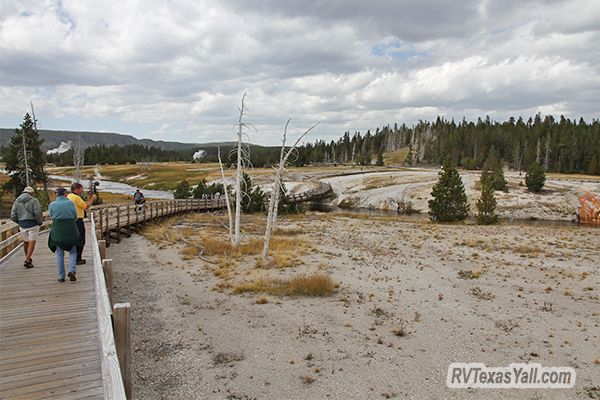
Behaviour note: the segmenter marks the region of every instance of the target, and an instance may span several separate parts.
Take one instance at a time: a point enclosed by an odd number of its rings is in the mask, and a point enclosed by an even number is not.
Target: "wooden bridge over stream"
[[[83,256],[88,262],[77,267],[77,282],[58,282],[55,255],[47,248],[47,232],[51,222],[46,215],[33,257],[34,269],[24,269],[20,233],[17,225],[12,222],[0,225],[0,399],[131,399],[131,352],[130,348],[129,303],[114,304],[112,279],[113,263],[106,255],[106,247],[129,236],[147,222],[191,211],[200,212],[226,208],[225,198],[217,199],[199,199],[151,201],[142,206],[131,204],[102,205],[93,207],[86,223],[86,244]],[[310,191],[288,196],[290,202],[302,202],[322,199],[331,193],[331,186],[324,184]]]

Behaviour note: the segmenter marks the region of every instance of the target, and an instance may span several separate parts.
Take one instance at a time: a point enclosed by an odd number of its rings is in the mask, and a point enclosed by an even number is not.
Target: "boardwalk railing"
[[[20,239],[21,237],[18,225],[10,221],[10,222],[0,225],[0,261],[6,256],[10,254],[20,245],[21,241]],[[43,216],[43,225],[39,228],[43,231],[48,229],[51,224],[51,222],[48,215],[46,211]]]
[[[120,241],[122,235],[129,237],[132,230],[137,230],[140,224],[153,219],[165,217],[184,212],[193,211],[199,211],[221,209],[226,207],[226,203],[224,198],[216,199],[191,199],[169,200],[159,200],[147,202],[143,205],[125,204],[106,205],[92,209],[95,223],[95,230],[99,240],[102,239],[106,240],[108,245],[110,240]]]
[[[140,206],[131,204],[112,204],[93,206],[90,213],[94,215],[96,230],[102,231],[97,239],[113,239],[118,241],[125,230],[127,236],[141,224],[146,221],[157,218],[172,215],[177,213],[190,211],[226,208],[225,198],[220,199],[192,199],[152,201]],[[13,252],[21,243],[18,225],[11,221],[0,225],[0,261]],[[46,211],[44,215],[44,220],[41,230],[47,230],[52,223]]]
[[[212,199],[195,199],[161,200],[149,201],[143,205],[125,204],[107,204],[92,207],[91,211],[95,225],[94,232],[99,231],[97,240],[106,239],[107,245],[112,241],[120,241],[122,235],[130,236],[132,230],[136,230],[139,225],[146,221],[183,212],[226,208],[225,197]],[[15,224],[11,222],[0,225],[0,261],[15,250],[20,244],[19,227]],[[294,203],[318,200],[329,196],[332,192],[331,185],[322,183],[318,188],[288,196],[289,201]],[[44,222],[41,229],[46,231],[51,223],[48,214],[44,212]]]
[[[96,288],[96,303],[101,351],[101,362],[105,397],[113,399],[132,398],[130,331],[129,321],[130,317],[130,303],[113,303],[113,294],[112,259],[106,258],[106,248],[111,240],[120,241],[122,235],[129,236],[132,229],[137,230],[142,223],[159,218],[171,216],[178,213],[219,209],[226,207],[225,199],[185,199],[181,200],[152,201],[141,205],[123,204],[107,205],[92,209],[91,216],[91,241],[93,248],[93,259]]]

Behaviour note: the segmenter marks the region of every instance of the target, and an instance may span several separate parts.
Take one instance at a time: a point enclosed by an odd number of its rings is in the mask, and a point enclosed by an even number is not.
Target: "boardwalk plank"
[[[91,249],[87,248],[83,255],[89,263],[78,267],[78,281],[61,283],[56,281],[57,275],[55,256],[46,246],[47,235],[41,237],[33,257],[35,266],[32,270],[23,268],[22,253],[18,252],[7,259],[0,267],[0,383],[2,399],[69,398],[103,398],[103,388],[95,292],[95,280],[93,270]]]
[[[57,283],[56,257],[46,246],[47,235],[43,234],[40,238],[33,258],[35,269],[23,269],[23,251],[17,251],[1,260],[0,267],[0,399],[103,399],[108,392],[111,398],[124,399],[124,394],[118,362],[115,356],[110,310],[106,295],[97,251],[92,252],[92,240],[88,240],[84,255],[88,262],[77,267],[77,282]],[[125,227],[126,210],[132,206],[106,206],[102,214],[105,218],[98,227],[105,239],[111,236],[110,228]],[[212,202],[193,200],[189,201],[172,202],[166,205],[164,215],[169,215],[189,209],[204,210],[225,208],[224,200],[216,200]],[[163,202],[146,204],[145,212],[131,212],[130,221],[132,225],[145,219],[156,218],[159,211],[163,211]],[[94,238],[88,222],[86,237],[90,239]],[[121,213],[120,221],[114,216],[118,209]],[[94,211],[95,216],[100,217],[99,211]]]

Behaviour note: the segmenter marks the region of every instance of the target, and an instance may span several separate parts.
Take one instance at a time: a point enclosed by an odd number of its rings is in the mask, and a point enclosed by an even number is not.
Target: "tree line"
[[[178,150],[165,150],[158,147],[135,144],[127,145],[95,145],[86,148],[83,153],[83,161],[85,165],[108,164],[134,164],[138,162],[163,162],[191,160],[196,150],[192,149]],[[48,162],[60,166],[69,166],[74,164],[74,148],[59,154],[48,154],[47,157]]]
[[[403,164],[410,166],[440,166],[448,154],[453,165],[466,169],[482,169],[491,152],[495,154],[503,166],[518,170],[527,170],[533,162],[539,163],[546,172],[575,173],[600,175],[600,123],[597,119],[589,123],[581,119],[571,120],[562,116],[557,120],[552,116],[537,115],[527,120],[511,118],[503,122],[492,121],[489,117],[472,122],[464,120],[457,122],[438,117],[435,122],[422,121],[410,127],[404,124],[387,125],[365,133],[347,131],[336,141],[319,140],[298,147],[296,157],[290,159],[290,165],[326,164],[383,165],[383,153],[404,149],[408,152]],[[86,148],[84,154],[85,165],[148,162],[191,161],[194,153],[201,148],[193,148],[182,150],[164,150],[160,148],[136,144],[126,145],[98,145]],[[281,148],[249,145],[250,163],[255,167],[267,167],[277,164]],[[45,156],[48,162],[61,166],[73,164],[73,149],[61,154],[52,154]],[[217,147],[202,147],[206,154],[198,162],[217,162]],[[235,154],[225,155],[223,162],[229,167],[236,163]],[[3,159],[10,158],[10,146],[0,148]]]
[[[83,153],[83,159],[84,165],[97,165],[134,164],[140,162],[167,162],[182,161],[186,162],[193,161],[194,154],[200,150],[204,152],[203,157],[194,161],[216,163],[218,147],[201,147],[177,150],[166,150],[159,147],[136,144],[126,145],[95,145],[86,148]],[[263,167],[272,165],[278,160],[279,150],[273,147],[267,147],[250,145],[251,162],[254,167]],[[50,154],[46,156],[48,162],[60,166],[72,166],[74,162],[74,148],[59,154]],[[225,160],[227,165],[235,164],[235,155]]]
[[[588,124],[581,117],[578,122],[561,116],[558,120],[549,115],[542,118],[541,113],[527,120],[511,118],[503,122],[494,122],[488,117],[470,123],[464,119],[458,123],[438,117],[435,122],[421,121],[413,126],[400,125],[377,127],[373,133],[369,130],[364,134],[347,132],[337,141],[326,142],[322,140],[301,147],[295,164],[322,163],[328,164],[345,163],[365,165],[382,164],[381,154],[408,148],[408,154],[403,164],[411,166],[440,166],[448,154],[453,165],[468,169],[481,169],[491,152],[495,151],[503,164],[515,170],[527,170],[533,162],[539,163],[548,172],[575,173],[600,175],[600,123],[597,119]]]

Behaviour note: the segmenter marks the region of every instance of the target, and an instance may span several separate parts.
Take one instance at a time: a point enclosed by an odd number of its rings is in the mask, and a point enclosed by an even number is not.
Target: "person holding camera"
[[[96,194],[91,194],[85,202],[81,196],[84,190],[82,185],[76,182],[71,185],[71,193],[66,197],[74,204],[77,215],[77,219],[76,223],[80,236],[80,244],[77,248],[77,258],[76,265],[86,264],[86,260],[82,258],[82,254],[85,243],[85,226],[83,220],[85,216],[85,210],[90,208],[96,198]]]

